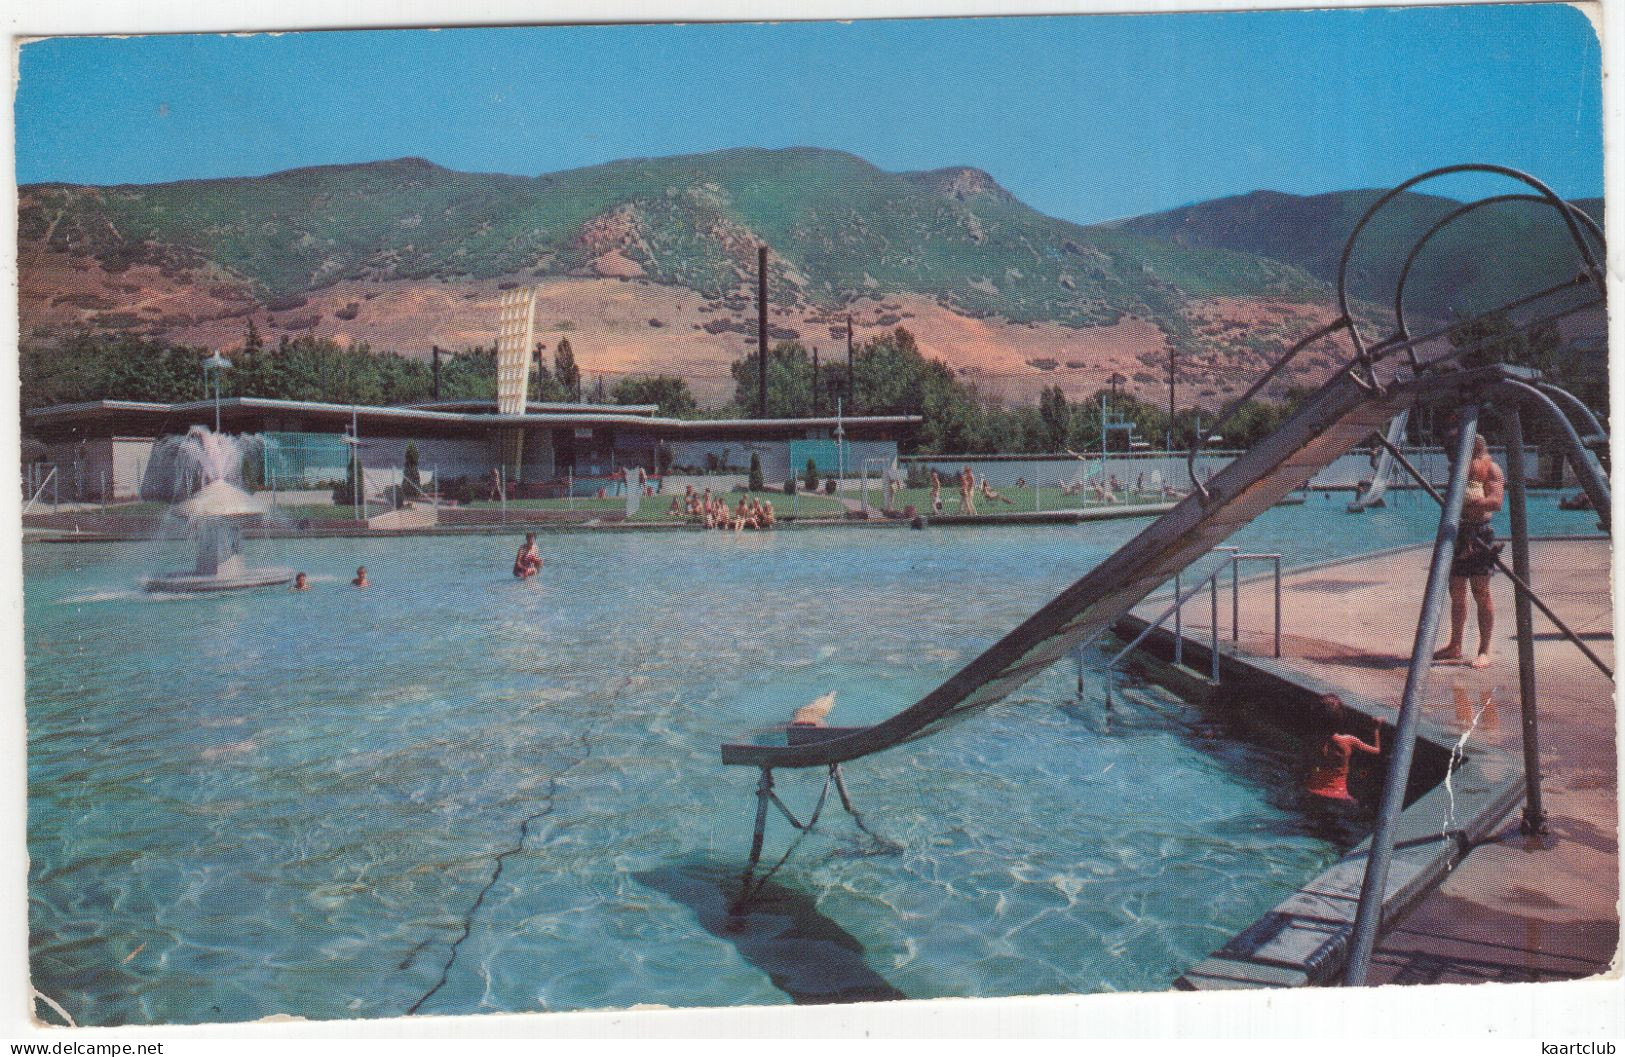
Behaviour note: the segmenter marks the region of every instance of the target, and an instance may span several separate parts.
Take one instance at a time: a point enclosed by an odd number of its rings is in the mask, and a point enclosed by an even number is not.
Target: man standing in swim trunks
[[[960,501],[959,514],[976,514],[974,503],[975,476],[970,466],[965,464],[960,475]]]
[[[1501,546],[1495,540],[1491,519],[1502,507],[1505,481],[1503,473],[1489,454],[1488,445],[1481,434],[1475,440],[1462,511],[1462,524],[1456,541],[1449,582],[1451,601],[1451,634],[1448,643],[1434,655],[1436,661],[1461,661],[1467,616],[1467,597],[1469,585],[1476,605],[1479,646],[1470,666],[1480,670],[1491,663],[1494,610],[1490,582]],[[1459,423],[1453,413],[1447,421],[1446,450],[1453,452],[1459,437]]]

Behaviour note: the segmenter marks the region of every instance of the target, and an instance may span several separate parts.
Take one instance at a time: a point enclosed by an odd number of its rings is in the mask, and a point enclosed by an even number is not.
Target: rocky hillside
[[[569,334],[588,374],[661,370],[688,375],[698,390],[727,390],[726,365],[753,344],[755,247],[772,249],[773,337],[842,350],[848,314],[858,331],[907,324],[926,349],[994,393],[1025,400],[1050,383],[1082,396],[1120,372],[1147,395],[1164,383],[1169,347],[1179,350],[1182,376],[1204,400],[1234,392],[1280,348],[1330,315],[1325,257],[1337,251],[1336,227],[1357,204],[1253,195],[1109,226],[1084,227],[1046,216],[1020,202],[986,173],[969,167],[891,174],[843,152],[798,147],[636,160],[532,177],[454,172],[418,159],[294,170],[262,177],[114,187],[37,184],[19,189],[20,305],[25,345],[40,348],[77,329],[127,330],[172,341],[232,347],[250,319],[267,336],[311,334],[412,353],[493,341],[499,291],[518,283],[539,283],[539,339]],[[1330,348],[1304,358],[1311,377],[1334,362]]]

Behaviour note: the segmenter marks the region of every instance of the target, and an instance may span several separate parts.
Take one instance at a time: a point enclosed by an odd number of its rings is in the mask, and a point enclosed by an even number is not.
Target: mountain
[[[1420,254],[1406,286],[1405,309],[1423,318],[1440,319],[1481,311],[1545,287],[1579,270],[1577,253],[1556,211],[1544,203],[1514,201],[1479,209],[1445,226]],[[1341,250],[1358,221],[1385,191],[1356,190],[1305,197],[1262,190],[1114,223],[1113,227],[1190,248],[1233,250],[1291,264],[1330,284],[1336,281]],[[1446,198],[1405,191],[1379,213],[1361,236],[1350,262],[1349,283],[1353,297],[1391,306],[1400,269],[1416,240],[1462,203]],[[1601,224],[1603,202],[1598,198],[1577,200],[1575,204]]]
[[[79,328],[132,331],[169,341],[233,348],[250,321],[267,336],[311,334],[414,354],[493,341],[499,292],[521,283],[538,284],[538,340],[548,344],[567,332],[588,376],[660,370],[689,376],[703,397],[731,392],[728,364],[754,345],[756,247],[770,247],[773,333],[841,354],[849,315],[859,335],[901,324],[916,332],[922,347],[993,393],[1026,400],[1051,383],[1084,397],[1121,372],[1143,396],[1160,394],[1172,347],[1191,398],[1214,403],[1239,390],[1280,350],[1332,314],[1326,264],[1364,193],[1308,199],[1261,193],[1105,226],[1082,226],[1042,215],[974,167],[893,173],[844,152],[792,147],[627,160],[533,177],[455,172],[419,158],[299,169],[259,177],[100,187],[40,183],[18,189],[20,307],[24,347],[44,347]],[[1337,349],[1313,349],[1287,383],[1313,380],[1337,362]]]

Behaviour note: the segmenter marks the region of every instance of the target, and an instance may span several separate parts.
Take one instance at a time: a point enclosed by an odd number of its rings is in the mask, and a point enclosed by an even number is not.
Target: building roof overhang
[[[218,402],[222,415],[238,418],[243,412],[292,415],[347,424],[353,419],[364,433],[367,424],[481,427],[643,427],[674,434],[719,432],[772,432],[800,429],[840,429],[914,426],[924,420],[914,415],[760,419],[676,419],[644,413],[644,405],[634,406],[635,414],[626,414],[626,409],[606,410],[606,405],[540,404],[543,410],[511,415],[482,412],[441,410],[423,406],[378,406],[231,396]],[[212,421],[216,402],[204,400],[173,404],[105,399],[30,409],[24,417],[34,426],[70,426],[109,418],[147,420],[160,427],[166,419]]]

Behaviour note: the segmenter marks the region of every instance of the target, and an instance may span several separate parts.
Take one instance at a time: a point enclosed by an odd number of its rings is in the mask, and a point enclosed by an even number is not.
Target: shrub
[[[409,440],[406,446],[403,457],[403,480],[407,491],[414,495],[421,495],[420,458],[415,441]]]
[[[833,496],[836,491],[837,481],[832,478],[824,481],[824,490],[826,495]]]
[[[806,486],[809,491],[816,491],[820,483],[816,460],[812,457],[808,457],[805,474]]]
[[[749,470],[749,490],[754,492],[763,490],[765,485],[762,467],[759,455],[753,452],[750,459]]]
[[[792,474],[788,476],[783,486],[783,491],[786,496],[794,496],[796,493],[796,480]]]

